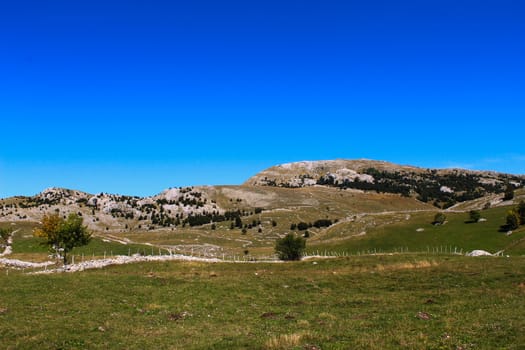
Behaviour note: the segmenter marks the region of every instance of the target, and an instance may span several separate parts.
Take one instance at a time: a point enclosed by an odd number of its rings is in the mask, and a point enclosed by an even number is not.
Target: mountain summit
[[[388,162],[362,159],[358,160],[303,161],[278,165],[267,169],[246,180],[245,185],[254,186],[270,186],[275,187],[298,188],[320,185],[345,189],[353,189],[386,193],[395,193],[416,198],[424,202],[432,202],[435,206],[446,208],[451,206],[458,202],[479,198],[488,194],[501,193],[509,186],[519,188],[525,183],[525,177],[488,171],[477,171],[461,169],[431,169],[395,164]]]

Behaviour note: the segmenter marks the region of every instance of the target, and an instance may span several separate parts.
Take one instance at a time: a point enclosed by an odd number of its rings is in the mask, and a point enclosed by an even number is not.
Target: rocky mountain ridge
[[[432,202],[436,207],[447,208],[457,203],[482,197],[489,194],[503,193],[508,186],[519,188],[525,183],[525,176],[507,174],[490,171],[479,171],[460,169],[429,169],[411,166],[399,165],[387,162],[362,159],[358,160],[339,160],[323,161],[305,161],[278,165],[265,170],[246,180],[245,185],[299,188],[311,186],[328,186],[343,189],[352,189],[390,193],[395,193],[405,196],[411,196],[425,202]]]
[[[162,227],[196,226],[224,221],[238,222],[241,217],[251,215],[263,209],[303,205],[313,206],[316,201],[311,194],[303,191],[294,195],[295,201],[281,197],[286,193],[276,189],[288,190],[315,188],[332,194],[337,190],[358,192],[365,196],[369,193],[379,193],[410,198],[442,208],[447,208],[456,204],[485,197],[494,201],[494,196],[504,192],[508,188],[521,188],[525,183],[525,177],[486,171],[476,171],[457,169],[427,169],[409,166],[402,166],[387,162],[364,160],[333,160],[289,163],[271,167],[252,177],[242,186],[202,186],[167,189],[156,195],[148,197],[128,196],[104,193],[94,194],[62,188],[49,188],[32,197],[16,197],[0,200],[0,221],[39,221],[45,213],[55,212],[65,215],[70,212],[76,212],[85,217],[84,222],[91,228],[101,231],[147,230]]]

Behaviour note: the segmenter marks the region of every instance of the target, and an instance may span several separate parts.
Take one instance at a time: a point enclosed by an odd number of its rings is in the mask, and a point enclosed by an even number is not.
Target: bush
[[[517,209],[517,213],[519,217],[521,226],[522,225],[525,225],[525,201],[522,200],[518,205]]]
[[[309,224],[305,222],[299,222],[301,223],[297,224],[297,229],[301,231],[305,230],[309,228]]]
[[[275,250],[279,258],[279,259],[287,261],[300,260],[303,254],[306,244],[306,240],[299,236],[294,235],[296,234],[289,233],[284,237],[276,241]]]
[[[479,211],[475,210],[471,210],[469,213],[469,221],[473,223],[477,223],[481,217],[481,215]]]
[[[506,217],[506,226],[507,230],[514,230],[518,228],[519,226],[519,217],[515,210],[509,210]]]
[[[437,225],[441,225],[445,223],[446,219],[446,218],[445,214],[441,213],[437,213],[434,218],[434,222],[433,220],[432,224]]]
[[[503,200],[512,200],[514,197],[514,187],[512,184],[508,184],[505,190]]]
[[[332,225],[332,221],[328,219],[318,219],[320,220],[316,220],[313,224],[314,227],[319,228],[324,227],[328,227]]]

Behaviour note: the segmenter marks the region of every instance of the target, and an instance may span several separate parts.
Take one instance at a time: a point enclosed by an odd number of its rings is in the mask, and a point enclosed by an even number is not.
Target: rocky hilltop
[[[297,210],[307,208],[330,207],[341,214],[380,210],[395,210],[413,208],[448,208],[456,204],[478,199],[476,207],[493,205],[501,203],[505,191],[523,187],[525,176],[458,169],[427,169],[410,166],[402,166],[387,162],[366,160],[334,160],[330,161],[307,161],[278,165],[265,170],[254,176],[241,186],[209,186],[174,188],[167,189],[156,195],[148,197],[127,196],[107,193],[91,194],[75,190],[59,188],[49,188],[34,196],[0,199],[0,221],[24,221],[39,222],[44,214],[56,212],[62,215],[74,212],[84,217],[84,222],[92,229],[100,231],[117,232],[163,228],[177,228],[227,222],[240,227],[242,220],[263,210]],[[252,219],[251,226],[256,226]]]
[[[395,193],[405,196],[415,197],[424,202],[432,202],[435,206],[444,208],[449,207],[457,203],[482,197],[489,194],[503,193],[509,186],[516,188],[522,187],[525,182],[525,177],[516,175],[485,171],[476,171],[461,169],[429,169],[410,166],[399,165],[383,161],[362,160],[353,160],[302,161],[274,166],[259,173],[246,181],[244,185],[296,188],[312,186],[328,186],[343,189],[353,189],[386,193]]]

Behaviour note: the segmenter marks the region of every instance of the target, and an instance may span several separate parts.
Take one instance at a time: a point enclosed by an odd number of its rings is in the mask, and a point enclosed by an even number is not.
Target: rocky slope
[[[243,186],[215,186],[172,188],[150,197],[125,196],[105,193],[91,194],[79,191],[59,188],[49,188],[33,197],[16,197],[0,200],[0,221],[40,221],[44,214],[57,212],[64,216],[72,212],[79,213],[90,228],[99,231],[118,232],[203,225],[218,222],[238,222],[241,217],[253,215],[262,210],[289,210],[296,213],[328,207],[340,217],[366,211],[421,209],[436,207],[447,208],[462,202],[477,200],[476,207],[499,202],[506,188],[521,188],[525,182],[525,177],[515,175],[454,169],[426,169],[409,166],[402,166],[386,162],[365,160],[334,160],[330,161],[298,162],[280,165],[265,170],[251,178]]]
[[[412,196],[424,202],[431,202],[438,207],[449,207],[457,203],[482,197],[491,194],[503,193],[510,186],[516,188],[522,187],[525,182],[525,176],[520,176],[487,171],[476,171],[460,169],[428,169],[411,166],[402,166],[387,162],[361,159],[356,160],[305,161],[285,164],[272,167],[261,172],[246,181],[245,185],[282,187],[297,188],[320,185],[348,189],[354,189],[387,193],[396,193],[405,196]]]

